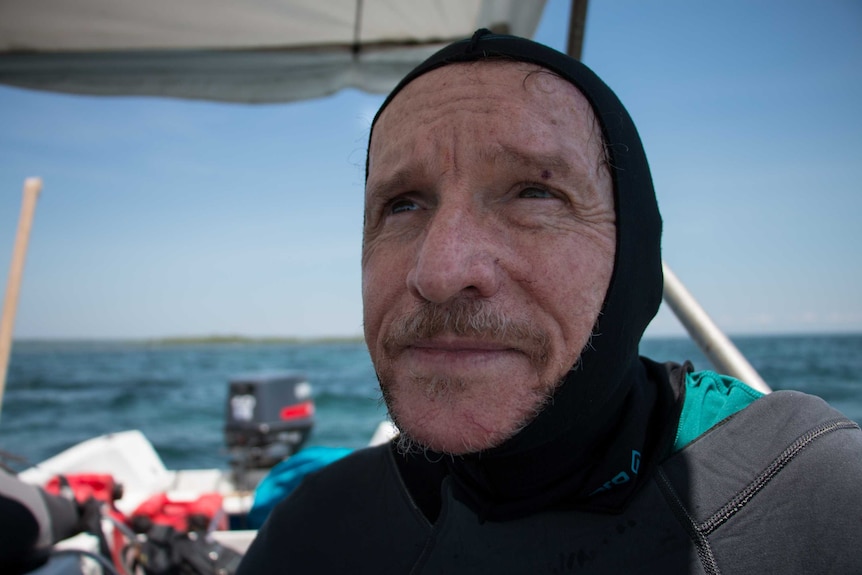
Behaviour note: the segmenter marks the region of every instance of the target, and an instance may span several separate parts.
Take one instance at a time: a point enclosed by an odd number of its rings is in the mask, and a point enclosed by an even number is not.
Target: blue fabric
[[[252,507],[248,515],[248,524],[250,528],[260,528],[276,504],[287,496],[298,486],[305,476],[322,468],[330,463],[350,454],[353,450],[346,448],[322,447],[309,447],[274,466],[267,475],[257,486]]]
[[[743,409],[764,395],[736,379],[709,370],[687,374],[685,398],[678,426],[673,452],[680,450],[720,422]]]

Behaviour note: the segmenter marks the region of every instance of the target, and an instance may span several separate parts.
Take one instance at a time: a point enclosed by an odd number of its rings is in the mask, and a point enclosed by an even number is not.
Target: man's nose
[[[444,303],[459,296],[480,297],[491,297],[499,289],[502,271],[496,254],[501,248],[500,243],[495,244],[492,232],[475,215],[463,210],[452,209],[437,211],[427,225],[414,265],[407,278],[408,288],[418,297],[436,303]]]

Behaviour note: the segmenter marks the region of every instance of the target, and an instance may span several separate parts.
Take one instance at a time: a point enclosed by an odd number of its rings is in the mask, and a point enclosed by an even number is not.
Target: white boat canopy
[[[241,102],[285,102],[323,96],[350,87],[376,93],[388,92],[413,66],[444,45],[485,26],[493,31],[533,37],[546,1],[540,0],[250,0],[239,2],[214,2],[210,0],[1,0],[0,5],[0,83],[33,89],[97,95],[144,95]]]

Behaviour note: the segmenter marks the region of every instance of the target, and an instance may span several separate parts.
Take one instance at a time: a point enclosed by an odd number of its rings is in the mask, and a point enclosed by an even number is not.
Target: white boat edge
[[[123,496],[115,502],[117,509],[129,516],[143,501],[153,495],[164,492],[173,501],[192,501],[204,493],[218,493],[223,496],[223,510],[230,515],[241,515],[250,511],[254,498],[254,492],[237,490],[232,479],[230,469],[194,469],[172,470],[167,469],[150,441],[137,429],[107,434],[83,441],[19,473],[18,477],[27,483],[44,486],[58,474],[82,473],[109,474],[123,486]],[[233,530],[212,532],[216,541],[241,553],[245,552],[256,535],[257,530]],[[391,421],[381,421],[375,430],[368,445],[372,446],[387,443],[399,432]],[[95,538],[87,534],[81,534],[58,544],[58,548],[84,549],[92,551],[99,548]],[[112,532],[114,526],[105,520],[102,527]]]

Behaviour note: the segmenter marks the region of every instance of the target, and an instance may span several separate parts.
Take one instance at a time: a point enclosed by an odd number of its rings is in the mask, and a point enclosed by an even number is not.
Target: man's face
[[[615,217],[611,179],[602,161],[601,138],[588,102],[575,87],[538,67],[520,63],[451,64],[415,79],[396,96],[378,120],[370,143],[362,265],[365,336],[389,411],[404,435],[429,449],[458,455],[495,447],[518,432],[538,414],[588,342],[612,275],[615,247]]]

